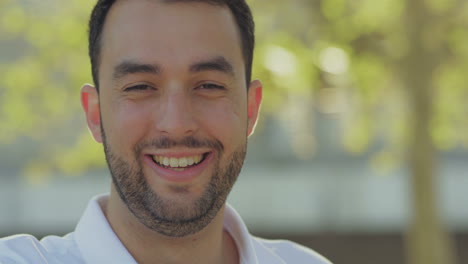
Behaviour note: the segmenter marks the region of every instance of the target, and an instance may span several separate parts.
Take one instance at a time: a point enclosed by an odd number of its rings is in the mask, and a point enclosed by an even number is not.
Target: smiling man
[[[256,123],[262,97],[262,84],[258,81],[251,81],[251,68],[254,42],[253,22],[249,8],[243,0],[99,0],[93,11],[90,22],[89,49],[95,86],[85,85],[81,91],[81,99],[88,126],[95,140],[103,144],[112,182],[110,194],[98,196],[91,200],[75,231],[63,237],[48,236],[40,241],[31,236],[23,235],[0,239],[0,263],[163,263],[221,263],[225,264],[330,263],[314,251],[288,241],[268,241],[251,236],[238,214],[226,203],[226,199],[240,172],[246,153],[247,137],[252,134]]]

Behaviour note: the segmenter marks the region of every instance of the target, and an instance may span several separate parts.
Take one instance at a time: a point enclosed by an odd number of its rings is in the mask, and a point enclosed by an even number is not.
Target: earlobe
[[[248,117],[248,127],[247,136],[249,136],[253,134],[258,118],[261,104],[262,100],[262,83],[258,80],[253,80],[249,86],[248,95],[248,109],[247,113]]]
[[[101,122],[99,102],[99,96],[96,88],[91,85],[87,84],[81,88],[81,102],[85,115],[87,122],[88,127],[95,140],[100,143],[102,142],[101,127]]]

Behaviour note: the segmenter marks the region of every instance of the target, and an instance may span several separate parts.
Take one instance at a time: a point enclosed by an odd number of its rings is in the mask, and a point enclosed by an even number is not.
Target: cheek
[[[112,147],[121,149],[125,151],[131,151],[133,155],[133,147],[144,135],[145,131],[147,131],[148,124],[151,119],[150,115],[151,111],[147,111],[149,107],[143,107],[131,102],[126,101],[124,102],[114,102],[106,115],[107,119],[103,120],[106,134],[107,140],[112,143]]]
[[[229,100],[221,100],[214,102],[208,102],[197,104],[195,111],[197,118],[202,130],[205,130],[214,137],[221,141],[225,146],[227,148],[235,147],[242,139],[246,135],[247,120],[246,105],[235,103]]]

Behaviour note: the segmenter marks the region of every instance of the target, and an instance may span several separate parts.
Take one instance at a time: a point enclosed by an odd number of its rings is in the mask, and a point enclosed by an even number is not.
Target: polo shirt
[[[107,194],[94,197],[89,203],[74,231],[62,237],[56,236],[48,236],[39,241],[32,235],[16,235],[0,239],[0,264],[105,264],[109,263],[116,264],[136,264],[136,262],[111,228],[99,204],[109,196]],[[332,264],[327,259],[310,249],[290,241],[282,240],[266,240],[251,235],[239,215],[231,206],[227,204],[224,219],[224,227],[234,239],[239,253],[240,264],[283,264],[287,263],[296,264]]]

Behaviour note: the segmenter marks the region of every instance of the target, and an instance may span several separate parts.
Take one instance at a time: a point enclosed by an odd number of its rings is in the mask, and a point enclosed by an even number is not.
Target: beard
[[[128,162],[114,152],[106,140],[104,131],[101,127],[102,131],[104,149],[107,162],[112,178],[113,183],[121,199],[136,218],[146,227],[163,235],[171,237],[182,237],[199,232],[211,222],[223,206],[241,170],[245,158],[247,141],[246,140],[230,155],[226,157],[227,165],[221,166],[221,159],[224,154],[224,148],[221,142],[214,140],[200,140],[193,137],[187,137],[179,141],[175,141],[167,138],[138,143],[133,150],[134,158],[132,162]],[[150,147],[154,149],[165,149],[178,146],[191,148],[204,147],[215,149],[213,172],[205,189],[199,197],[190,201],[182,197],[173,199],[162,197],[151,188],[144,175],[141,157],[141,153],[144,148]],[[182,187],[172,188],[177,193],[187,192],[186,188]]]

